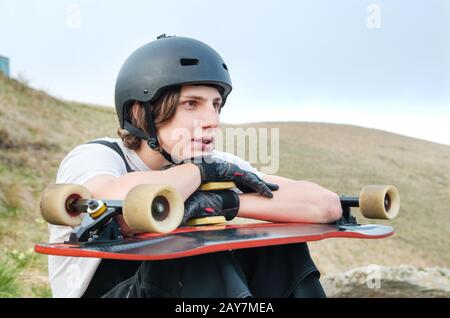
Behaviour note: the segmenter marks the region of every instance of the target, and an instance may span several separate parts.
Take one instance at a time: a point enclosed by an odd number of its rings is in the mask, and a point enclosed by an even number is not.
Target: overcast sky
[[[126,1],[0,0],[0,54],[10,58],[12,76],[26,77],[33,87],[43,89],[60,98],[112,106],[115,79],[123,62],[132,51],[162,33],[196,38],[209,44],[223,56],[229,68],[234,87],[222,116],[222,121],[234,123],[268,120],[289,120],[346,123],[386,130],[450,145],[450,2],[445,0],[409,1],[316,0],[306,1],[291,0],[263,1],[211,1],[201,0],[179,1]]]

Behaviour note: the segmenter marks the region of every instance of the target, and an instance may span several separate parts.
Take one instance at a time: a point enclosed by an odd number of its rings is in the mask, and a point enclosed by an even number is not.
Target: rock
[[[355,268],[341,274],[322,276],[321,281],[328,297],[450,297],[450,268],[422,268],[405,265],[394,267],[389,267],[373,265]]]

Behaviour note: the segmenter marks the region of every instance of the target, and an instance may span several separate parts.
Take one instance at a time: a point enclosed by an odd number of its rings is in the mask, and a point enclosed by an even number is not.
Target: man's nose
[[[219,114],[214,105],[208,105],[204,111],[203,113],[202,120],[202,126],[204,127],[208,127],[217,128],[219,125]]]

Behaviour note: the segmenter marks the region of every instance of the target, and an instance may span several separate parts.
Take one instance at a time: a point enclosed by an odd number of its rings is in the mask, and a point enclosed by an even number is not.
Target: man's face
[[[208,154],[212,152],[214,148],[214,136],[219,126],[219,115],[222,99],[217,89],[213,87],[196,85],[183,85],[180,94],[180,98],[175,115],[170,121],[160,126],[158,130],[158,135],[163,147],[167,151],[175,158],[182,159],[187,159],[196,156]]]

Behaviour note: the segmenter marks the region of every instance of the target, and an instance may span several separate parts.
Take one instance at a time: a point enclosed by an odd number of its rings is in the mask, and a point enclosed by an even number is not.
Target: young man
[[[89,189],[94,198],[111,199],[123,199],[129,190],[140,184],[170,184],[181,193],[185,202],[185,217],[183,221],[211,213],[231,219],[236,216],[278,222],[297,222],[328,223],[337,220],[341,214],[340,200],[336,194],[315,184],[261,173],[245,161],[233,155],[214,150],[214,132],[218,129],[220,112],[232,87],[227,66],[217,52],[204,43],[190,38],[162,36],[136,50],[124,63],[116,80],[115,103],[120,125],[118,132],[120,139],[105,138],[76,147],[62,161],[57,174],[57,183],[79,183]],[[320,275],[311,258],[306,244],[296,244],[222,252],[173,260],[137,262],[49,256],[49,272],[53,295],[57,297],[319,297],[325,296],[318,279]],[[234,181],[237,187],[236,191],[225,191],[221,194],[195,192],[200,185],[212,181]],[[51,242],[67,240],[71,228],[50,225]],[[119,216],[116,220],[125,235],[133,233]],[[174,131],[183,130],[182,138],[174,138]]]

